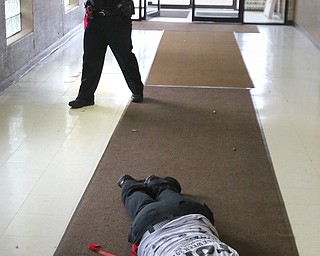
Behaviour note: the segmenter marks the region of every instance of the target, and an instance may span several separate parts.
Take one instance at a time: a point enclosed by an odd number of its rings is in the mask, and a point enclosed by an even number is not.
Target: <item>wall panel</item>
[[[319,47],[320,47],[320,1],[318,0],[296,0],[295,19],[295,23],[298,27],[299,29],[303,30],[312,41]]]

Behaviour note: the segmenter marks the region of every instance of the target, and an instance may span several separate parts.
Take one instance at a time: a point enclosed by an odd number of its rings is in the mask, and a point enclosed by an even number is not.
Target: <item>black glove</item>
[[[91,2],[89,0],[85,2],[85,14],[88,20],[89,19],[93,19],[94,18],[94,14],[93,16],[95,10]]]

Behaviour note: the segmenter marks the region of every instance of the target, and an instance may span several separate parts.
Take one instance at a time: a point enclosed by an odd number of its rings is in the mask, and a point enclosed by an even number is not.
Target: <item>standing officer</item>
[[[109,45],[121,69],[129,88],[132,93],[132,102],[143,102],[143,90],[144,86],[142,82],[136,57],[132,51],[133,47],[131,38],[132,26],[131,16],[134,12],[133,2],[130,0],[89,0],[85,3],[87,23],[84,36],[84,48],[83,63],[81,83],[77,98],[68,104],[73,108],[81,108],[85,106],[94,105],[94,94],[97,88],[101,76],[106,52]]]

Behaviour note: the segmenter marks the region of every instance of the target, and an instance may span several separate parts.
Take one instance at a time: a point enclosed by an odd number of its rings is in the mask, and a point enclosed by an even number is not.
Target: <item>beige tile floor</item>
[[[70,41],[38,64],[0,96],[0,255],[7,256],[25,255],[40,256],[49,256],[53,254],[76,207],[118,122],[130,99],[130,93],[118,66],[112,54],[108,52],[101,82],[96,95],[96,106],[71,111],[67,103],[76,96],[80,78],[82,55],[82,30]],[[278,26],[259,26],[260,34],[235,34],[245,62],[255,85],[251,91],[261,123],[301,256],[320,256],[320,133],[320,51],[301,33],[292,27]],[[161,37],[162,31],[133,31],[134,51],[139,61],[142,77],[145,82]]]

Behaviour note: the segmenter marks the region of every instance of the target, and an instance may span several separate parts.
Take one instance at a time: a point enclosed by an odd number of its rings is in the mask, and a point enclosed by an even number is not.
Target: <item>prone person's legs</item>
[[[131,219],[134,220],[134,219],[139,212],[144,206],[149,204],[155,202],[155,200],[152,196],[148,194],[147,189],[148,188],[144,185],[144,181],[139,181],[132,179],[133,180],[129,179],[123,183],[121,195],[121,199]]]
[[[140,241],[144,233],[154,225],[165,220],[169,220],[189,214],[201,214],[205,216],[214,224],[213,212],[204,204],[202,204],[191,198],[180,195],[181,188],[179,182],[172,178],[163,179],[156,177],[150,180],[146,180],[145,184],[128,180],[123,184],[121,197],[127,210],[133,221],[129,233],[129,242],[138,244]]]

